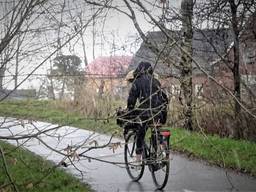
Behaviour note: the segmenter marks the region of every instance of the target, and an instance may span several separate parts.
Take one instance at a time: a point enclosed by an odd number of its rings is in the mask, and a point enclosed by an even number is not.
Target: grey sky
[[[106,19],[104,29],[101,24],[95,26],[97,27],[96,32],[97,30],[96,40],[95,57],[99,56],[104,55],[104,56],[114,54],[125,54],[132,55],[138,48],[140,42],[136,43],[135,40],[137,32],[133,24],[132,20],[125,15],[112,10],[108,13],[108,18]],[[155,30],[159,30],[155,28],[154,29],[154,25],[150,24],[147,17],[146,17],[139,11],[136,8],[135,11],[138,22],[140,26],[144,32]],[[89,61],[93,61],[92,52],[92,37],[90,34],[87,39],[89,43],[87,49],[88,50],[87,55]],[[179,7],[181,0],[169,0],[171,7]],[[153,15],[158,16],[161,14],[161,10],[157,9],[152,9],[146,4],[149,9]],[[117,44],[116,45],[117,50],[113,49],[113,44]],[[129,11],[126,7],[122,9],[125,10],[129,13]],[[120,5],[121,7],[126,5]],[[119,0],[118,2],[123,2]]]
[[[94,52],[96,58],[100,56],[121,55],[133,55],[139,47],[141,41],[140,41],[136,30],[131,19],[126,16],[126,15],[110,9],[108,12],[107,17],[95,21],[95,47]],[[33,67],[45,59],[54,49],[54,47],[49,47],[41,50],[39,54],[33,55],[26,60],[21,68],[21,74],[28,74]],[[83,54],[82,41],[76,38],[61,50],[63,54],[73,54],[78,55],[81,59],[85,55]],[[93,12],[93,8],[87,6],[83,8],[80,1],[67,1],[66,9],[77,10],[82,13],[83,17],[85,20],[91,16]],[[90,63],[93,59],[93,39],[92,33],[93,29],[91,25],[86,30],[84,34],[86,53],[88,61]],[[139,25],[146,34],[147,31],[158,30],[148,21],[150,20],[137,9],[139,8],[134,6],[134,8]],[[46,20],[34,24],[35,26],[40,25],[47,25],[47,22],[52,22],[53,26],[56,26],[60,20],[60,16],[53,17],[51,12],[61,8],[59,4],[54,7],[50,7],[50,12],[46,12],[44,16]],[[55,40],[56,42],[57,30],[53,30],[41,36],[40,39],[35,39],[36,43],[43,45]],[[155,7],[152,8],[151,2],[160,2],[158,1],[144,0],[145,5],[153,15],[157,18],[161,15],[161,9]],[[31,81],[27,81],[20,87],[38,87],[38,82],[33,77]],[[34,73],[46,74],[46,70],[49,69],[50,62],[48,61]],[[130,13],[123,1],[115,0],[115,2],[120,8],[128,13]],[[170,7],[179,7],[181,0],[169,0]],[[65,28],[63,28],[63,34],[69,33],[71,36],[74,32],[72,25]],[[12,76],[6,79],[7,87],[11,88],[13,85]],[[71,15],[77,19],[78,15],[74,10]],[[10,69],[10,73],[5,75],[11,75],[13,70],[14,69]],[[65,12],[66,16],[69,17],[70,12]],[[24,77],[21,75],[20,80]],[[65,23],[68,24],[69,20]],[[65,20],[63,20],[64,24]]]

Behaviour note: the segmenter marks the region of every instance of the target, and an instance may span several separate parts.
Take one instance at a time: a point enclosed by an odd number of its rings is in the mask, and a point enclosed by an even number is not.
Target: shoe
[[[142,155],[141,154],[137,154],[134,158],[134,162],[133,160],[131,168],[136,170],[140,170],[141,169],[142,161]]]

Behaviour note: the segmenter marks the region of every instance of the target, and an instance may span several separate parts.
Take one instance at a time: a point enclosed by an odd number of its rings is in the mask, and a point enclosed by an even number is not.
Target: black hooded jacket
[[[127,103],[127,107],[130,111],[134,109],[138,115],[139,115],[142,120],[146,120],[153,119],[150,117],[156,117],[155,114],[159,111],[159,107],[161,103],[157,94],[158,94],[161,88],[160,82],[156,79],[153,76],[153,70],[151,64],[146,62],[141,62],[135,71],[134,74],[135,79],[130,90]],[[137,100],[138,104],[135,109],[135,107]]]

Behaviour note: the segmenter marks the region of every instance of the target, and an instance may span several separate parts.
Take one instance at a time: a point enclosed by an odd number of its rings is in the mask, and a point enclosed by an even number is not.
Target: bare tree
[[[14,43],[18,40],[22,33],[26,32],[26,31],[28,27],[29,23],[26,22],[27,19],[31,18],[31,16],[36,9],[46,1],[44,0],[37,0],[35,1],[31,0],[27,0],[23,2],[19,1],[5,1],[1,2],[1,10],[0,23],[2,27],[1,31],[0,54],[2,55],[7,52],[8,47],[9,49],[12,53],[8,53],[8,56],[5,54],[8,57],[3,58],[1,62],[0,71],[1,75],[0,86],[2,89],[2,81],[6,68],[7,63],[9,62],[12,57],[13,53],[17,50],[10,48],[10,46],[16,44]]]
[[[241,130],[239,123],[240,123],[241,103],[242,99],[241,98],[241,68],[241,37],[247,28],[248,22],[251,16],[255,11],[255,5],[253,1],[243,0],[239,1],[231,0],[213,0],[206,2],[202,1],[197,8],[196,14],[201,20],[201,22],[206,22],[210,27],[215,28],[225,27],[231,29],[232,33],[232,43],[230,46],[233,52],[233,58],[228,58],[223,60],[231,71],[233,75],[233,81],[234,103],[234,111],[236,122],[237,122],[234,129],[233,136],[236,138],[241,138],[243,134],[243,130]]]
[[[71,11],[73,7],[66,6],[61,2],[39,0],[11,1],[0,1],[0,33],[1,37],[0,48],[0,88],[3,88],[3,79],[12,75],[12,71],[14,75],[15,89],[22,85],[28,79],[33,76],[38,69],[43,66],[65,46],[71,48],[78,41],[80,41],[79,36],[82,37],[92,20],[98,16],[102,9],[96,10],[93,14],[89,13],[86,17],[80,18],[84,20],[75,30],[75,23],[65,14]],[[73,159],[78,157],[76,150],[76,146],[71,146],[72,150],[57,149],[51,146],[40,137],[46,135],[52,138],[57,138],[56,131],[60,129],[64,125],[60,125],[53,128],[42,128],[31,121],[27,123],[22,120],[1,118],[1,140],[8,141],[16,141],[17,147],[25,146],[26,141],[36,139],[50,150],[63,155],[63,159],[56,165],[59,166],[67,159],[72,161],[68,162],[73,165]],[[19,189],[14,181],[8,171],[8,164],[4,164],[5,171],[4,174],[9,182],[5,185],[0,185],[0,191],[11,185],[14,191],[18,191]],[[22,134],[18,133],[14,130],[17,125],[19,125],[27,130]],[[0,157],[4,160],[6,156],[4,149],[0,148]],[[2,103],[10,94],[9,93],[0,98]],[[90,138],[84,138],[83,144],[89,143]],[[63,12],[66,20],[62,20],[59,13]],[[55,31],[59,28],[60,32],[59,37],[56,37]],[[80,75],[82,74],[72,74],[72,76]],[[7,70],[11,75],[6,75]],[[25,127],[30,123],[30,128]],[[80,0],[80,6],[84,5]],[[47,36],[47,42],[43,37]],[[34,130],[34,134],[28,130]],[[82,154],[86,157],[86,151]],[[22,78],[18,82],[17,78]],[[73,11],[77,10],[74,7]],[[80,65],[80,59],[78,58],[79,63]],[[86,9],[87,6],[82,7]]]
[[[193,1],[191,0],[183,0],[181,4],[182,27],[181,31],[183,38],[181,45],[181,47],[184,51],[182,52],[180,65],[181,67],[181,75],[180,79],[182,92],[184,97],[184,108],[183,110],[185,121],[184,127],[189,130],[193,130],[192,119],[192,99],[193,95],[192,78],[192,49],[193,29],[192,25],[193,11]]]

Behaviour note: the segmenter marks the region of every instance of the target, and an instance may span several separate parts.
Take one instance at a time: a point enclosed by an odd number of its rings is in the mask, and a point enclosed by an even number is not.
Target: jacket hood
[[[153,73],[153,69],[150,63],[148,62],[140,62],[138,66],[134,72],[134,77],[136,78],[144,74],[148,74],[152,75]]]

